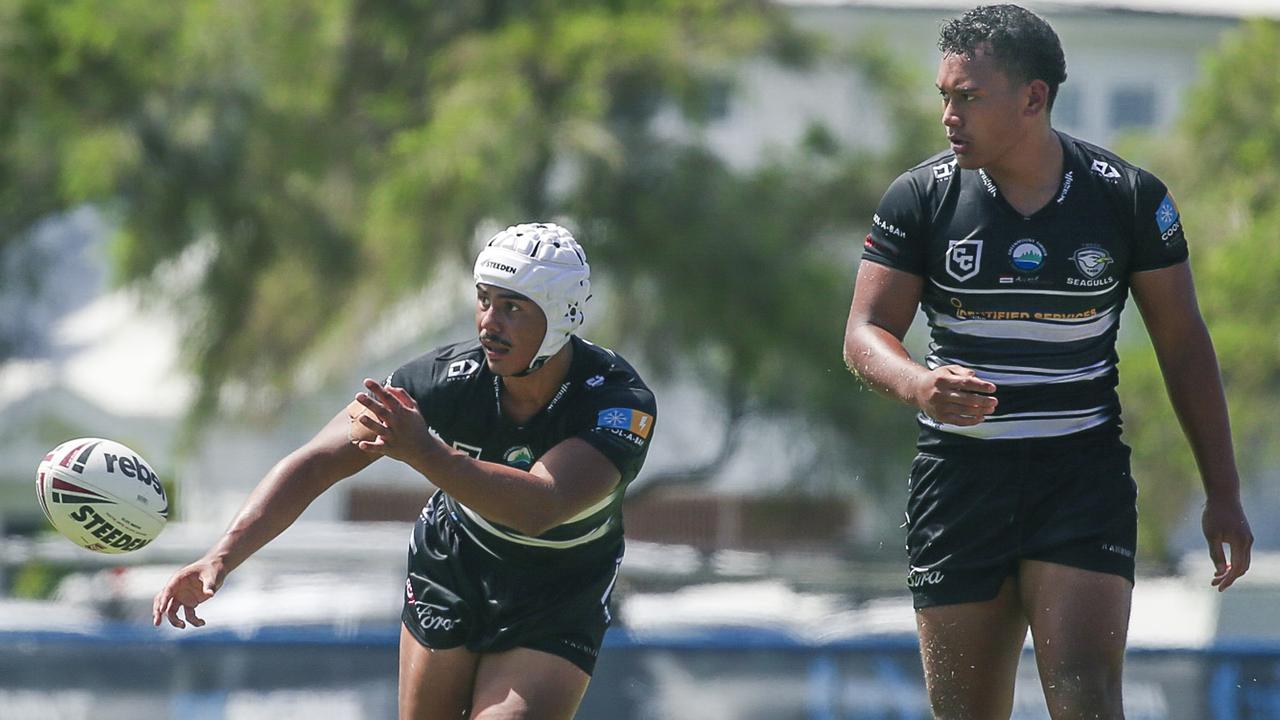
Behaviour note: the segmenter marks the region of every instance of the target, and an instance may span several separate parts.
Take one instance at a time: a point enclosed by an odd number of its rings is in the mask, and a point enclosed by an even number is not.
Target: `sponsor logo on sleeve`
[[[1165,197],[1156,210],[1155,215],[1157,226],[1161,234],[1161,239],[1166,245],[1171,244],[1178,235],[1181,229],[1180,214],[1171,193],[1167,193]]]
[[[630,440],[637,444],[642,444],[650,435],[653,424],[653,416],[642,411],[628,408],[608,408],[599,412],[597,416],[597,427],[613,433]]]
[[[873,214],[873,224],[885,233],[889,235],[903,239],[907,237],[906,232],[881,218],[878,214]]]
[[[953,240],[949,241],[945,267],[947,273],[958,281],[963,282],[976,276],[979,272],[982,254],[983,240],[970,238],[962,240]]]

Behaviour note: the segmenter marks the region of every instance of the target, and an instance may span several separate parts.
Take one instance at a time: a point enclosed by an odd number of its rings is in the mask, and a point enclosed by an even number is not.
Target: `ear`
[[[1047,83],[1039,78],[1027,83],[1024,87],[1024,107],[1023,112],[1027,117],[1043,114],[1048,115],[1049,88]]]

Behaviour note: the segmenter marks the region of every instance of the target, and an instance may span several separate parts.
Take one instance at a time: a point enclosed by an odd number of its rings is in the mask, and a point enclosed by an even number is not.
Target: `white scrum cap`
[[[509,227],[493,236],[478,256],[474,268],[475,283],[494,286],[513,291],[531,299],[546,314],[547,328],[542,344],[527,370],[535,370],[562,348],[584,320],[584,307],[590,296],[589,268],[584,250],[567,229],[552,223],[526,223]]]

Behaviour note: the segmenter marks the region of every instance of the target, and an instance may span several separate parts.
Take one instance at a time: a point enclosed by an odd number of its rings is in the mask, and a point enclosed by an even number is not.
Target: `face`
[[[547,325],[543,311],[530,299],[512,291],[486,284],[477,284],[476,322],[480,341],[484,348],[487,364],[491,371],[500,376],[510,376],[527,370],[544,338]]]
[[[999,165],[1009,158],[1009,153],[1031,132],[1040,116],[1036,109],[1036,92],[1044,82],[1018,83],[1011,81],[997,65],[991,55],[979,48],[971,59],[963,55],[947,54],[942,58],[936,82],[943,99],[942,121],[959,167],[969,169],[986,168]]]

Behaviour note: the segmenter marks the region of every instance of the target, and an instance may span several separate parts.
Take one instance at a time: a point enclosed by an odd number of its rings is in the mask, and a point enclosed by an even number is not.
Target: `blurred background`
[[[626,355],[658,393],[662,423],[626,506],[628,550],[604,652],[579,717],[609,719],[926,719],[900,524],[916,430],[912,412],[864,389],[843,367],[840,341],[870,214],[893,176],[945,147],[934,83],[938,26],[973,4],[948,0],[316,0],[151,2],[142,0],[0,0],[0,664],[0,718],[381,718],[395,715],[395,650],[407,533],[431,486],[385,459],[322,496],[293,528],[239,569],[203,611],[208,627],[181,632],[149,626],[151,599],[175,569],[204,553],[269,467],[347,404],[364,376],[381,377],[426,349],[473,336],[470,261],[487,236],[513,222],[547,218],[570,226],[590,253],[595,298],[583,335]],[[1028,0],[1060,33],[1070,73],[1052,114],[1055,126],[1154,170],[1176,193],[1188,233],[1200,302],[1216,342],[1231,409],[1245,502],[1257,539],[1251,573],[1227,594],[1216,594],[1198,520],[1203,494],[1138,315],[1127,313],[1120,343],[1125,428],[1140,488],[1141,541],[1125,687],[1129,719],[1280,718],[1280,461],[1272,438],[1280,385],[1280,4],[1271,0]],[[34,499],[34,468],[50,447],[79,436],[106,436],[137,449],[165,478],[177,515],[152,545],[125,556],[94,555],[53,534]],[[1030,655],[1022,662],[1014,718],[1048,718]],[[920,350],[928,340],[917,322],[908,343]]]

